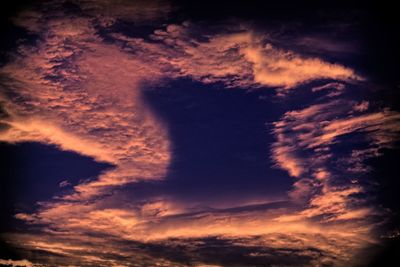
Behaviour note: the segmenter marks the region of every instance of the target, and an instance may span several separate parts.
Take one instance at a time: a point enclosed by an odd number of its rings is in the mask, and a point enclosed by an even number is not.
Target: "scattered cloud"
[[[361,201],[356,195],[365,193],[365,189],[354,182],[354,174],[369,171],[363,162],[368,158],[380,156],[379,150],[383,148],[392,148],[398,140],[398,133],[400,129],[400,113],[386,109],[374,112],[365,113],[368,107],[368,102],[364,101],[358,104],[348,100],[331,100],[325,103],[315,104],[303,109],[286,112],[279,121],[275,122],[273,132],[276,138],[276,142],[272,144],[272,158],[278,167],[284,170],[297,179],[292,190],[289,194],[293,200],[308,203],[308,208],[300,212],[300,216],[313,217],[322,222],[345,220],[367,220],[368,216],[376,214],[373,210],[364,206],[367,200]],[[364,144],[364,149],[346,151],[342,149],[342,154],[334,154],[333,150],[344,142],[348,143],[347,147],[351,148],[356,142]],[[352,143],[348,140],[342,139],[353,134],[358,134],[357,139],[353,138]],[[354,114],[353,109],[363,113]],[[344,168],[346,172],[340,172]]]
[[[70,186],[72,184],[67,180],[65,180],[59,183],[59,187],[63,188],[64,187]]]
[[[363,101],[355,105],[354,106],[354,110],[360,112],[366,111],[369,107],[369,102],[367,101]]]
[[[341,95],[344,91],[346,87],[345,84],[336,82],[331,82],[333,83],[328,83],[321,86],[314,87],[312,88],[312,92],[317,92],[321,91],[330,90],[330,92],[326,95],[329,97],[333,97]]]

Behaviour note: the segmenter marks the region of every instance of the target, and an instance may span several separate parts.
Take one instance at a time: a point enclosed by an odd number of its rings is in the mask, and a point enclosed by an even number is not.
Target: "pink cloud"
[[[16,267],[40,267],[45,265],[40,264],[36,264],[29,261],[25,259],[21,260],[15,260],[7,259],[9,260],[1,259],[0,260],[0,264],[2,265]]]
[[[277,166],[287,171],[289,175],[297,178],[289,195],[294,200],[302,204],[305,199],[309,204],[296,216],[286,218],[317,218],[321,222],[330,222],[360,220],[362,225],[372,227],[367,218],[379,212],[370,207],[366,207],[364,201],[353,196],[366,191],[350,177],[338,177],[338,171],[334,164],[336,160],[330,149],[342,141],[340,137],[353,133],[362,133],[364,137],[360,137],[356,140],[369,142],[365,149],[350,151],[349,156],[342,156],[338,162],[344,166],[351,173],[341,174],[349,176],[368,171],[368,167],[363,163],[366,159],[380,155],[379,150],[383,148],[392,148],[398,139],[397,134],[400,130],[400,116],[398,112],[385,109],[379,111],[359,114],[354,114],[354,109],[365,112],[368,106],[368,101],[357,105],[353,101],[339,100],[332,100],[325,103],[312,105],[303,109],[286,112],[279,121],[275,122],[273,132],[276,139],[271,148],[272,158]],[[341,179],[339,185],[336,179]]]
[[[47,30],[38,47],[24,47],[20,49],[21,56],[1,69],[1,73],[10,78],[5,87],[16,92],[26,99],[22,102],[2,97],[5,108],[10,117],[2,119],[2,123],[9,127],[0,133],[0,140],[13,143],[18,142],[33,141],[57,145],[62,149],[74,151],[92,157],[97,160],[111,163],[117,167],[102,174],[95,182],[81,184],[76,187],[74,198],[85,194],[89,197],[101,192],[105,187],[125,184],[141,179],[160,179],[164,174],[170,158],[168,134],[161,123],[143,102],[141,92],[144,84],[153,82],[161,76],[161,71],[122,51],[116,46],[103,44],[88,24],[88,20],[60,19],[51,20],[46,24]]]
[[[161,41],[174,51],[175,57],[170,59],[171,64],[183,74],[191,76],[204,82],[214,82],[220,80],[231,86],[245,87],[262,86],[278,87],[286,89],[292,88],[298,85],[315,79],[330,78],[340,80],[363,80],[354,71],[341,65],[328,63],[318,58],[310,58],[302,56],[291,51],[286,51],[272,46],[264,36],[244,27],[238,32],[208,36],[208,40],[203,42],[194,40],[190,37],[191,23],[180,25],[175,25],[167,27],[166,31],[156,31],[152,38]]]
[[[11,143],[31,141],[57,145],[60,149],[73,151],[115,165],[113,169],[106,170],[94,180],[83,182],[74,187],[73,192],[40,204],[40,208],[32,214],[18,213],[15,217],[30,224],[43,225],[43,236],[25,234],[14,237],[24,248],[42,250],[72,257],[78,261],[105,266],[120,264],[107,259],[104,255],[94,256],[94,251],[128,257],[125,247],[115,247],[94,235],[106,233],[119,241],[148,241],[211,236],[244,237],[263,236],[264,243],[272,240],[272,247],[289,246],[294,249],[304,249],[309,243],[321,248],[332,258],[350,258],[354,250],[369,242],[369,233],[359,232],[359,225],[325,225],[334,221],[361,219],[372,213],[369,209],[352,208],[353,195],[364,189],[352,184],[341,187],[331,186],[333,175],[328,166],[331,157],[330,146],[337,142],[338,137],[360,130],[379,147],[390,147],[399,128],[399,114],[388,110],[337,119],[355,108],[354,103],[338,101],[312,105],[304,109],[286,112],[274,125],[275,142],[272,146],[272,158],[278,166],[297,179],[289,196],[296,202],[306,203],[302,210],[295,211],[285,208],[266,211],[246,211],[242,212],[201,210],[197,213],[190,213],[193,207],[164,199],[159,199],[142,203],[120,203],[112,190],[123,185],[140,181],[164,179],[171,160],[171,147],[168,130],[143,99],[143,91],[147,86],[162,84],[165,79],[187,77],[206,83],[222,82],[228,87],[278,87],[285,90],[313,80],[326,78],[344,81],[358,81],[363,80],[353,70],[342,65],[328,62],[272,46],[264,35],[242,26],[230,33],[209,34],[202,41],[191,36],[195,25],[188,22],[155,30],[150,41],[114,34],[115,44],[106,44],[97,34],[91,19],[61,14],[48,15],[29,11],[16,20],[22,26],[41,35],[36,47],[21,46],[11,62],[1,68],[0,73],[9,79],[2,84],[7,90],[17,93],[15,97],[3,93],[0,97],[8,116],[0,120],[7,128],[0,132],[0,140]],[[166,15],[156,5],[139,2],[133,4],[123,1],[125,9],[117,8],[108,1],[83,1],[82,8],[86,14],[101,14],[101,26],[112,24],[116,18],[132,17],[138,23]],[[283,232],[291,240],[287,241],[278,238]],[[319,221],[312,220],[321,215],[330,217]]]
[[[367,101],[363,101],[355,105],[354,106],[354,110],[357,111],[361,112],[366,111],[369,107],[369,102]]]

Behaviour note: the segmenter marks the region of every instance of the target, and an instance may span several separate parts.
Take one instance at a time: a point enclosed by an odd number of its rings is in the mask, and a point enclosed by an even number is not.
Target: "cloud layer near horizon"
[[[295,265],[300,258],[303,265],[339,265],[352,260],[352,256],[366,245],[374,242],[369,218],[379,212],[356,196],[366,190],[355,177],[368,169],[363,160],[379,155],[379,149],[392,147],[399,131],[399,113],[386,109],[369,112],[369,103],[338,99],[348,83],[362,83],[364,79],[348,67],[278,47],[268,41],[268,35],[243,25],[213,32],[192,23],[170,24],[156,29],[147,37],[134,37],[115,32],[101,35],[98,29],[111,28],[118,19],[132,20],[138,23],[161,20],[168,12],[168,5],[135,3],[111,6],[109,2],[83,1],[81,5],[81,15],[72,15],[62,11],[49,14],[42,10],[59,7],[57,2],[49,2],[37,10],[24,12],[14,21],[39,36],[35,45],[21,45],[8,63],[0,69],[2,90],[0,100],[6,115],[1,118],[0,141],[13,143],[30,141],[53,145],[114,165],[95,179],[78,184],[69,192],[40,204],[40,208],[33,213],[19,213],[15,216],[30,225],[43,225],[43,235],[10,233],[6,236],[16,247],[29,251],[40,250],[71,259],[71,264],[81,263],[100,266],[135,266],[128,259],[174,266],[188,262],[195,264],[213,263],[212,258],[194,256],[215,237],[221,247],[230,246],[246,253],[247,262],[271,261],[273,253],[290,258],[286,265]],[[124,199],[117,191],[127,184],[164,179],[173,153],[167,125],[157,117],[144,99],[143,92],[149,88],[166,84],[172,79],[188,78],[207,84],[217,84],[229,88],[274,90],[282,95],[312,81],[325,79],[336,81],[313,89],[314,93],[332,89],[327,101],[284,113],[273,125],[272,133],[276,139],[269,152],[266,147],[265,158],[270,154],[277,166],[296,179],[286,202],[256,206],[232,207],[228,209],[194,209],[191,203],[182,203],[163,197],[135,202]],[[368,145],[365,149],[349,151],[340,164],[352,175],[348,177],[332,166],[333,148],[343,136],[360,132]],[[186,258],[181,259],[168,255],[154,255],[154,245],[164,249],[184,246]],[[144,255],[127,252],[133,246]]]

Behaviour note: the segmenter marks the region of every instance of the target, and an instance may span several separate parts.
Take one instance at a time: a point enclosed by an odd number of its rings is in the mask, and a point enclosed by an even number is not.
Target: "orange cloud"
[[[350,69],[337,64],[331,64],[323,61],[317,58],[306,58],[291,52],[275,48],[272,45],[268,44],[263,47],[261,45],[255,46],[254,45],[244,50],[244,54],[249,61],[253,63],[253,68],[254,80],[262,85],[282,87],[287,88],[291,88],[302,83],[317,79],[328,78],[340,80],[347,80],[352,79],[357,80],[361,79]]]
[[[29,261],[25,259],[23,260],[15,260],[7,259],[9,260],[0,259],[0,265],[10,266],[14,267],[40,267],[45,265],[40,264],[36,264]]]
[[[76,193],[66,198],[91,197],[101,192],[108,186],[122,185],[141,179],[160,179],[164,175],[170,159],[168,132],[142,100],[141,91],[145,83],[150,83],[162,76],[160,70],[144,63],[112,45],[103,44],[99,38],[95,36],[93,28],[88,26],[88,20],[76,19],[55,19],[46,24],[48,33],[38,47],[24,47],[20,49],[23,55],[0,70],[2,75],[9,78],[3,85],[7,91],[13,91],[26,100],[20,102],[4,93],[1,98],[8,116],[0,121],[8,127],[0,133],[0,140],[13,143],[31,141],[53,144],[64,150],[69,150],[92,157],[97,160],[111,163],[117,167],[104,173],[94,182],[81,184],[76,187]]]
[[[172,47],[172,52],[168,51],[165,56],[174,68],[178,68],[181,75],[188,75],[205,82],[224,81],[228,86],[247,87],[261,86],[278,87],[288,89],[312,80],[327,78],[342,80],[363,80],[360,76],[356,75],[353,70],[338,64],[332,64],[317,58],[308,58],[290,51],[286,51],[272,46],[264,36],[244,27],[238,32],[209,36],[208,41],[202,42],[190,39],[191,23],[185,23],[181,25],[169,25],[165,31],[156,31],[152,38],[161,41],[167,45],[167,49]]]
[[[116,240],[141,242],[142,246],[172,242],[183,244],[189,240],[194,247],[196,238],[209,238],[215,236],[231,241],[233,246],[250,247],[260,246],[273,249],[289,249],[305,251],[307,247],[313,247],[323,252],[323,258],[315,257],[317,262],[328,261],[332,264],[338,264],[351,261],[353,253],[367,244],[374,242],[366,233],[353,225],[325,225],[308,220],[305,216],[293,217],[289,220],[283,218],[288,214],[287,208],[282,208],[267,210],[232,212],[214,212],[182,213],[174,215],[163,215],[151,218],[147,213],[145,221],[137,214],[131,211],[111,209],[96,209],[90,212],[85,212],[85,208],[80,210],[79,216],[59,210],[60,214],[68,215],[49,229],[45,235],[38,237],[34,235],[19,236],[10,239],[22,241],[17,245],[28,249],[38,249],[74,258],[81,262],[89,262],[104,266],[111,263],[106,254],[132,256],[133,251],[123,247],[118,247]],[[106,233],[115,241],[107,244],[105,237],[96,237],[96,234]]]

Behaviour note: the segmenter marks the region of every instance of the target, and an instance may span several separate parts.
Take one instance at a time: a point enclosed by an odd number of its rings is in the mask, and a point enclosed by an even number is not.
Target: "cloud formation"
[[[88,183],[75,189],[82,194],[95,194],[97,188],[109,185],[120,185],[140,179],[158,179],[163,176],[170,157],[168,135],[162,125],[145,105],[141,97],[141,88],[145,82],[150,83],[160,75],[159,71],[124,53],[118,47],[104,44],[94,35],[93,28],[88,27],[87,22],[79,19],[60,19],[52,20],[46,25],[48,29],[37,47],[21,47],[20,54],[15,61],[2,68],[1,73],[6,79],[3,83],[4,90],[2,100],[5,111],[9,116],[1,121],[6,127],[0,135],[1,141],[14,142],[34,141],[58,145],[61,149],[74,151],[114,165],[115,169],[106,172],[94,183]]]
[[[15,267],[39,267],[44,265],[39,264],[35,264],[29,261],[24,259],[25,260],[15,260],[7,259],[9,260],[0,259],[0,265],[10,266]]]
[[[358,182],[356,173],[362,173],[368,170],[364,163],[367,158],[379,156],[379,151],[384,148],[392,148],[398,140],[398,133],[400,129],[400,113],[386,109],[375,112],[367,112],[368,102],[364,101],[358,104],[352,101],[335,99],[324,103],[315,104],[303,109],[286,112],[279,121],[275,122],[273,132],[276,137],[276,141],[272,146],[272,158],[278,167],[283,169],[298,180],[294,184],[294,188],[290,195],[297,201],[307,200],[310,207],[300,213],[308,217],[322,216],[322,221],[365,219],[368,215],[373,215],[374,211],[362,205],[362,201],[354,196],[364,193],[364,189]],[[357,135],[357,139],[352,142],[364,143],[364,148],[360,150],[351,149],[340,154],[334,154],[333,150],[343,142],[351,142],[342,139],[350,135]],[[337,156],[341,156],[338,162]]]
[[[133,37],[119,32],[105,33],[100,30],[109,29],[119,20],[132,21],[139,24],[162,20],[170,10],[165,2],[136,2],[120,1],[117,6],[108,1],[80,1],[78,14],[59,11],[49,14],[39,9],[23,12],[14,22],[39,36],[35,45],[19,47],[12,60],[0,69],[2,91],[0,100],[6,115],[1,118],[0,141],[14,143],[30,141],[56,145],[63,150],[73,151],[114,165],[93,180],[81,182],[70,191],[44,202],[32,213],[20,212],[14,216],[31,226],[41,226],[41,235],[30,233],[12,233],[7,236],[16,247],[26,252],[45,251],[50,259],[60,265],[133,266],[128,260],[168,266],[207,264],[228,265],[235,261],[250,264],[265,262],[319,266],[340,264],[351,261],[354,253],[367,244],[374,242],[367,219],[376,212],[356,196],[365,190],[354,177],[341,177],[341,182],[336,181],[339,171],[333,167],[334,154],[331,150],[347,135],[362,133],[368,148],[349,151],[339,164],[354,174],[366,171],[364,159],[379,155],[379,149],[392,147],[399,130],[399,113],[386,109],[371,112],[369,103],[334,98],[344,93],[346,82],[360,82],[364,80],[353,69],[271,45],[267,35],[242,25],[210,30],[190,22],[166,25],[156,29],[149,36]],[[271,148],[272,158],[276,165],[296,179],[288,195],[289,201],[282,203],[267,203],[257,206],[236,206],[224,209],[202,207],[194,209],[191,203],[180,203],[166,197],[138,200],[124,199],[118,190],[126,185],[143,181],[161,180],[165,178],[173,154],[169,133],[163,121],[157,117],[143,97],[143,92],[149,88],[162,85],[171,79],[188,78],[207,84],[213,83],[230,88],[252,89],[273,87],[280,93],[312,81],[326,79],[336,81],[311,89],[315,92],[333,91],[328,94],[329,101],[286,112],[274,124],[272,133],[276,139]],[[214,245],[225,253],[218,261],[210,258],[209,247]],[[41,7],[58,9],[58,1],[50,1]],[[230,249],[241,257],[230,261]],[[183,256],[178,256],[178,248],[184,248]],[[68,263],[63,262],[62,257],[68,258]],[[62,181],[60,188],[68,185]]]
[[[328,78],[340,80],[363,80],[353,70],[338,64],[331,64],[320,59],[302,56],[293,52],[278,48],[273,46],[265,35],[256,32],[244,26],[230,33],[217,34],[203,36],[208,40],[202,41],[191,38],[195,30],[191,23],[185,23],[181,25],[169,25],[165,31],[157,30],[151,38],[162,42],[174,51],[169,55],[175,56],[167,61],[182,74],[191,76],[204,82],[214,82],[220,80],[224,81],[227,85],[247,88],[257,86],[275,87],[289,89],[313,80]]]

